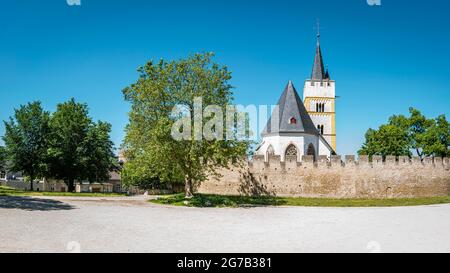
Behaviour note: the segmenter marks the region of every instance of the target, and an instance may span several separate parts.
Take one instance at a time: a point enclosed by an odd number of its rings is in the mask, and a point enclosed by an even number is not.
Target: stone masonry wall
[[[315,163],[312,156],[303,156],[302,161],[297,163],[296,158],[286,158],[286,162],[280,162],[280,156],[271,156],[268,163],[264,161],[264,156],[254,156],[253,160],[246,163],[244,167],[221,171],[222,177],[218,178],[212,178],[202,184],[197,191],[201,193],[232,195],[262,195],[333,198],[401,198],[446,196],[450,195],[450,158],[426,158],[422,160],[417,157],[387,157],[384,162],[380,156],[374,156],[370,163],[367,156],[360,156],[358,162],[355,156],[346,156],[343,161],[340,156],[333,156],[329,159],[325,156],[319,157]]]

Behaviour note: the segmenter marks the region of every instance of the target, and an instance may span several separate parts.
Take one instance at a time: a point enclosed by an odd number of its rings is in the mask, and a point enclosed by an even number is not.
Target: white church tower
[[[305,106],[313,122],[320,133],[331,146],[336,151],[336,120],[335,103],[336,99],[335,86],[335,81],[330,79],[329,70],[325,70],[323,60],[320,43],[320,30],[317,35],[317,42],[316,51],[311,78],[305,81],[303,93],[303,98]]]
[[[291,80],[288,83],[278,102],[277,106],[274,110],[271,117],[262,133],[262,142],[256,151],[256,155],[264,155],[266,160],[272,155],[280,156],[282,161],[295,156],[299,162],[303,155],[310,155],[316,158],[320,155],[330,156],[335,154],[336,143],[335,122],[335,83],[330,79],[328,71],[325,71],[320,46],[320,33],[318,33],[316,54],[311,79],[305,80],[304,91],[304,101],[301,100]]]

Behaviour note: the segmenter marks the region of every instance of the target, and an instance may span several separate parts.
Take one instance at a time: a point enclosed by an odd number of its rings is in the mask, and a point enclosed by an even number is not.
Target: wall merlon
[[[357,158],[353,155],[345,155],[345,163],[348,165],[356,165],[356,159],[354,158]]]
[[[411,161],[409,157],[407,156],[399,156],[399,160],[398,161],[400,165],[409,164],[411,163]]]
[[[313,164],[314,162],[314,156],[310,155],[303,155],[302,158],[302,164]]]
[[[268,166],[267,166],[270,170],[275,171],[282,169],[281,162],[281,156],[274,155],[270,155],[269,158]]]
[[[329,164],[328,156],[324,155],[320,155],[318,158],[317,162],[318,164],[318,166],[328,166]]]
[[[435,156],[434,161],[435,166],[442,166],[443,164],[443,158],[441,157],[436,157]]]
[[[252,159],[253,159],[253,162],[259,162],[257,161],[261,162],[260,161],[264,162],[265,160],[265,156],[263,155],[254,155]]]
[[[253,155],[252,161],[250,167],[253,170],[261,170],[265,169],[265,157],[262,155],[255,155],[254,157]]]
[[[388,165],[392,165],[396,164],[396,156],[386,156],[385,163]]]
[[[447,157],[443,159],[443,163],[446,170],[449,170],[450,168],[450,158]]]
[[[382,156],[377,155],[373,155],[375,156],[372,156],[372,163],[375,165],[381,164],[383,163],[383,159]]]
[[[411,163],[415,165],[422,165],[422,161],[420,157],[418,156],[413,156],[411,159]]]
[[[358,163],[359,161],[359,165],[365,165],[369,164],[369,156],[365,155],[360,155],[359,158]]]
[[[330,160],[332,166],[342,166],[342,156],[340,155],[331,155]]]
[[[289,171],[297,169],[300,165],[300,164],[297,159],[297,156],[286,156],[285,158],[284,167],[286,171]]]
[[[433,163],[433,158],[431,157],[425,157],[423,160],[424,165],[432,165]]]

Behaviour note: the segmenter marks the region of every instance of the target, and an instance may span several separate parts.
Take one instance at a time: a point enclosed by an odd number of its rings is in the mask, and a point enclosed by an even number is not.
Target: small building
[[[113,185],[109,183],[78,183],[80,184],[76,184],[75,191],[78,193],[112,193],[113,191]]]

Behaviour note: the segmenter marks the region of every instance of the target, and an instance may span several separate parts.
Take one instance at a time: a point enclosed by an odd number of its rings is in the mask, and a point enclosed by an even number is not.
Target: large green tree
[[[89,116],[88,108],[86,104],[77,103],[73,98],[67,102],[58,104],[56,112],[51,117],[50,122],[51,134],[49,139],[50,143],[48,152],[49,156],[49,176],[58,179],[62,179],[67,183],[69,191],[74,191],[74,186],[75,180],[83,180],[88,179],[92,181],[100,182],[108,179],[108,173],[112,165],[113,146],[109,136],[111,129],[109,124],[101,122],[94,124]]]
[[[450,125],[443,114],[434,120],[426,118],[418,109],[409,108],[410,116],[396,115],[390,117],[388,124],[380,126],[378,130],[369,129],[366,134],[366,140],[362,147],[358,152],[359,154],[370,155],[380,155],[384,156],[389,155],[411,155],[411,150],[416,152],[418,156],[449,156],[449,147],[450,143],[449,139]]]
[[[19,109],[16,109],[13,117],[7,122],[5,122],[5,134],[3,138],[6,146],[6,151],[10,170],[16,172],[21,172],[26,176],[30,178],[31,186],[31,190],[33,190],[33,181],[37,178],[41,178],[46,170],[46,164],[48,143],[47,140],[50,132],[49,125],[49,113],[43,110],[40,102],[34,102],[26,105],[22,105]]]
[[[87,179],[91,182],[96,182],[107,181],[109,178],[109,172],[115,164],[117,166],[117,161],[113,152],[114,146],[110,138],[111,128],[112,128],[110,124],[105,122],[100,121],[96,123],[93,123],[89,126],[83,146],[84,150],[82,153],[84,155],[85,177]]]
[[[231,75],[227,68],[212,62],[213,54],[196,54],[186,59],[168,62],[162,60],[158,63],[149,62],[138,70],[140,75],[138,81],[123,90],[126,101],[131,103],[130,121],[126,129],[126,137],[123,145],[127,159],[123,172],[125,181],[140,181],[144,179],[150,181],[173,182],[181,181],[185,183],[186,197],[192,197],[195,187],[205,180],[210,176],[218,176],[217,169],[221,167],[227,168],[234,164],[238,164],[246,155],[249,143],[245,140],[239,139],[202,136],[202,127],[211,127],[213,135],[217,136],[224,132],[223,124],[218,124],[212,121],[216,117],[224,115],[228,105],[232,104],[232,88],[229,82]],[[173,128],[180,120],[185,126],[182,139],[173,138]],[[208,113],[196,123],[198,107],[201,113]],[[174,113],[175,106],[181,107],[185,110]],[[207,107],[215,104],[215,109],[208,112]],[[202,100],[199,104],[198,98]]]
[[[434,123],[434,121],[426,118],[420,111],[414,108],[409,108],[410,116],[406,117],[402,115],[396,116],[392,116],[389,120],[389,124],[397,127],[407,132],[410,149],[414,150],[420,158],[424,155],[423,146],[423,135]]]
[[[366,141],[358,152],[358,154],[363,155],[380,155],[384,157],[390,155],[401,156],[410,155],[409,145],[409,141],[408,136],[406,131],[396,126],[392,125],[383,125],[377,130],[369,129],[366,135]]]
[[[450,157],[450,149],[449,151],[450,143],[450,125],[445,116],[441,115],[435,119],[431,126],[423,133],[418,136],[418,142],[421,146],[425,155],[429,156]]]

